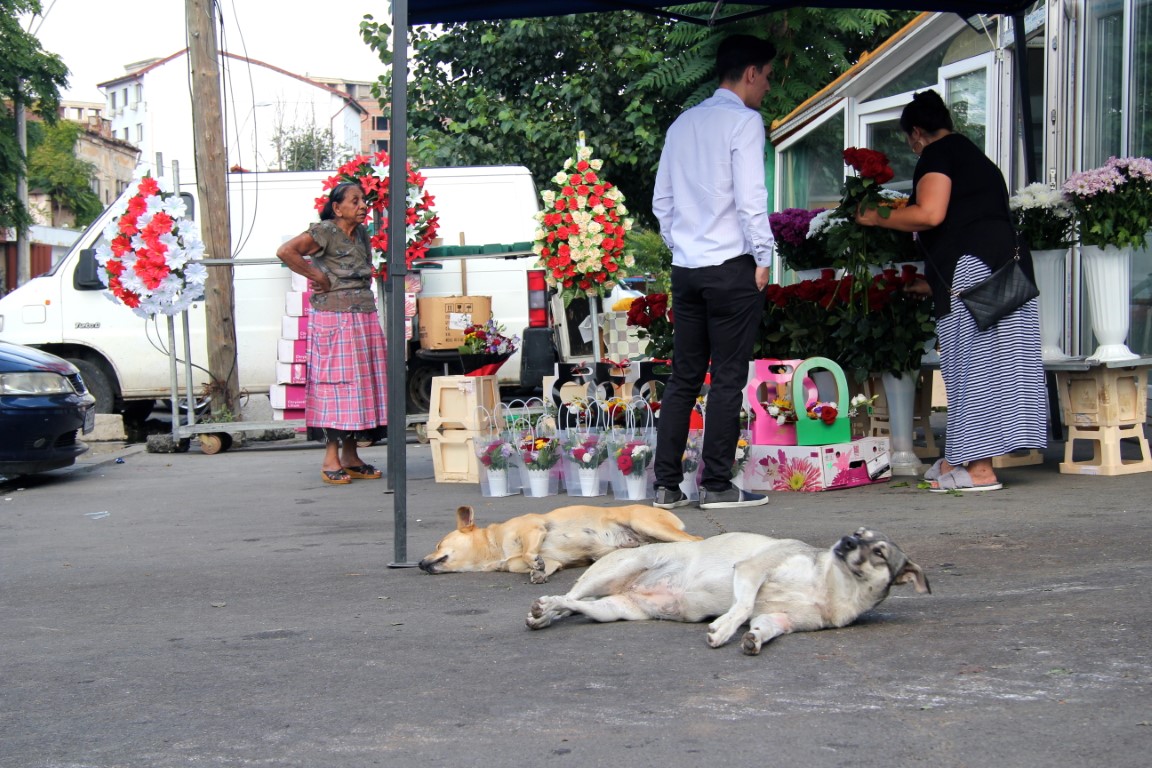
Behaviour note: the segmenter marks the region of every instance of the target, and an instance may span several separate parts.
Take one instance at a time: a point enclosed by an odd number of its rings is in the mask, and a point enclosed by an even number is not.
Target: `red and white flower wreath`
[[[632,226],[622,192],[612,184],[597,177],[604,161],[592,158],[592,147],[579,147],[575,156],[566,159],[562,170],[552,180],[560,191],[546,190],[541,193],[544,209],[535,215],[541,226],[536,232],[534,251],[539,256],[538,264],[544,268],[549,286],[557,288],[566,304],[578,296],[606,296],[626,274],[625,269],[634,265],[633,257],[625,253],[625,236]]]
[[[157,314],[174,315],[186,309],[202,297],[208,271],[200,261],[204,254],[204,246],[189,220],[185,220],[186,206],[181,196],[162,189],[156,179],[146,175],[138,181],[135,195],[119,201],[96,249],[96,258],[101,267],[99,277],[111,292],[110,299],[122,302],[141,317],[149,318]]]
[[[415,260],[423,258],[437,235],[440,221],[433,208],[434,198],[424,188],[425,178],[408,164],[407,169],[407,185],[405,234],[406,242],[406,264],[410,268]],[[365,201],[370,211],[378,214],[376,221],[385,221],[388,215],[389,199],[389,155],[385,152],[378,152],[371,156],[358,155],[340,167],[335,174],[324,182],[323,189],[327,191],[344,182],[358,182],[364,191]],[[386,264],[388,243],[387,229],[380,225],[370,238],[375,257]],[[329,197],[325,195],[316,199],[316,211],[321,210]]]

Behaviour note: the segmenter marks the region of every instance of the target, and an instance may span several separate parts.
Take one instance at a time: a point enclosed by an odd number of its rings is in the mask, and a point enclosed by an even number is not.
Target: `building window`
[[[389,123],[388,125],[389,117],[381,115],[379,116],[374,116],[372,120],[372,127],[374,131],[387,132],[389,129]]]
[[[842,152],[844,145],[844,126],[843,111],[838,111],[780,153],[780,161],[776,168],[779,179],[779,208],[797,207],[802,208],[834,207],[839,201],[839,190],[843,181],[844,171]]]
[[[115,111],[117,107],[117,93],[113,90],[109,95],[109,104],[110,110]]]
[[[389,152],[389,143],[387,139],[380,139],[373,142],[374,152]]]
[[[125,142],[129,141],[129,130],[128,128],[124,128],[123,130],[122,128],[122,137]]]
[[[143,142],[144,138],[143,124],[136,124],[136,140],[138,144]]]
[[[142,93],[142,84],[135,84],[135,99],[137,103],[143,100]]]

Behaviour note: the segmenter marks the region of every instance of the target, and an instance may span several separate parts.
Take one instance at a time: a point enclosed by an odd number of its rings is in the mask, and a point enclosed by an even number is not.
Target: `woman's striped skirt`
[[[980,331],[967,308],[958,297],[952,296],[950,313],[937,321],[942,373],[948,400],[945,458],[951,466],[993,457],[1021,449],[1044,448],[1047,444],[1047,396],[1041,352],[1038,311],[1038,300],[1034,299],[986,331]],[[990,269],[976,257],[967,254],[958,262],[952,288],[961,291],[990,276]]]
[[[309,321],[308,361],[305,418],[309,438],[322,441],[351,439],[369,441],[379,440],[386,435],[387,412],[386,344],[376,313],[313,311]]]

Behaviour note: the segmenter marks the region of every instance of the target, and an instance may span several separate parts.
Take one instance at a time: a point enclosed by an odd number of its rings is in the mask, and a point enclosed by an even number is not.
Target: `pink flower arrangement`
[[[1122,158],[1111,157],[1103,167],[1073,174],[1062,187],[1076,210],[1080,244],[1085,245],[1141,248],[1144,244],[1146,235],[1152,227],[1152,159],[1142,157]]]

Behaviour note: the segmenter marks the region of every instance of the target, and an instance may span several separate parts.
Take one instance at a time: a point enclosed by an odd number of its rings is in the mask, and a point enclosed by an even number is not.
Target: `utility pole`
[[[209,266],[205,289],[205,309],[209,372],[214,384],[211,403],[213,416],[226,411],[235,417],[239,395],[234,301],[226,179],[227,166],[222,116],[218,48],[212,0],[185,0],[192,87],[192,106],[196,176],[201,209],[201,231],[209,259],[218,263]],[[187,394],[191,402],[194,393]]]
[[[17,139],[23,166],[17,176],[17,196],[20,204],[30,213],[28,184],[27,115],[22,92],[15,99],[14,107]],[[22,286],[31,280],[30,231],[17,229],[16,278],[16,286]]]

